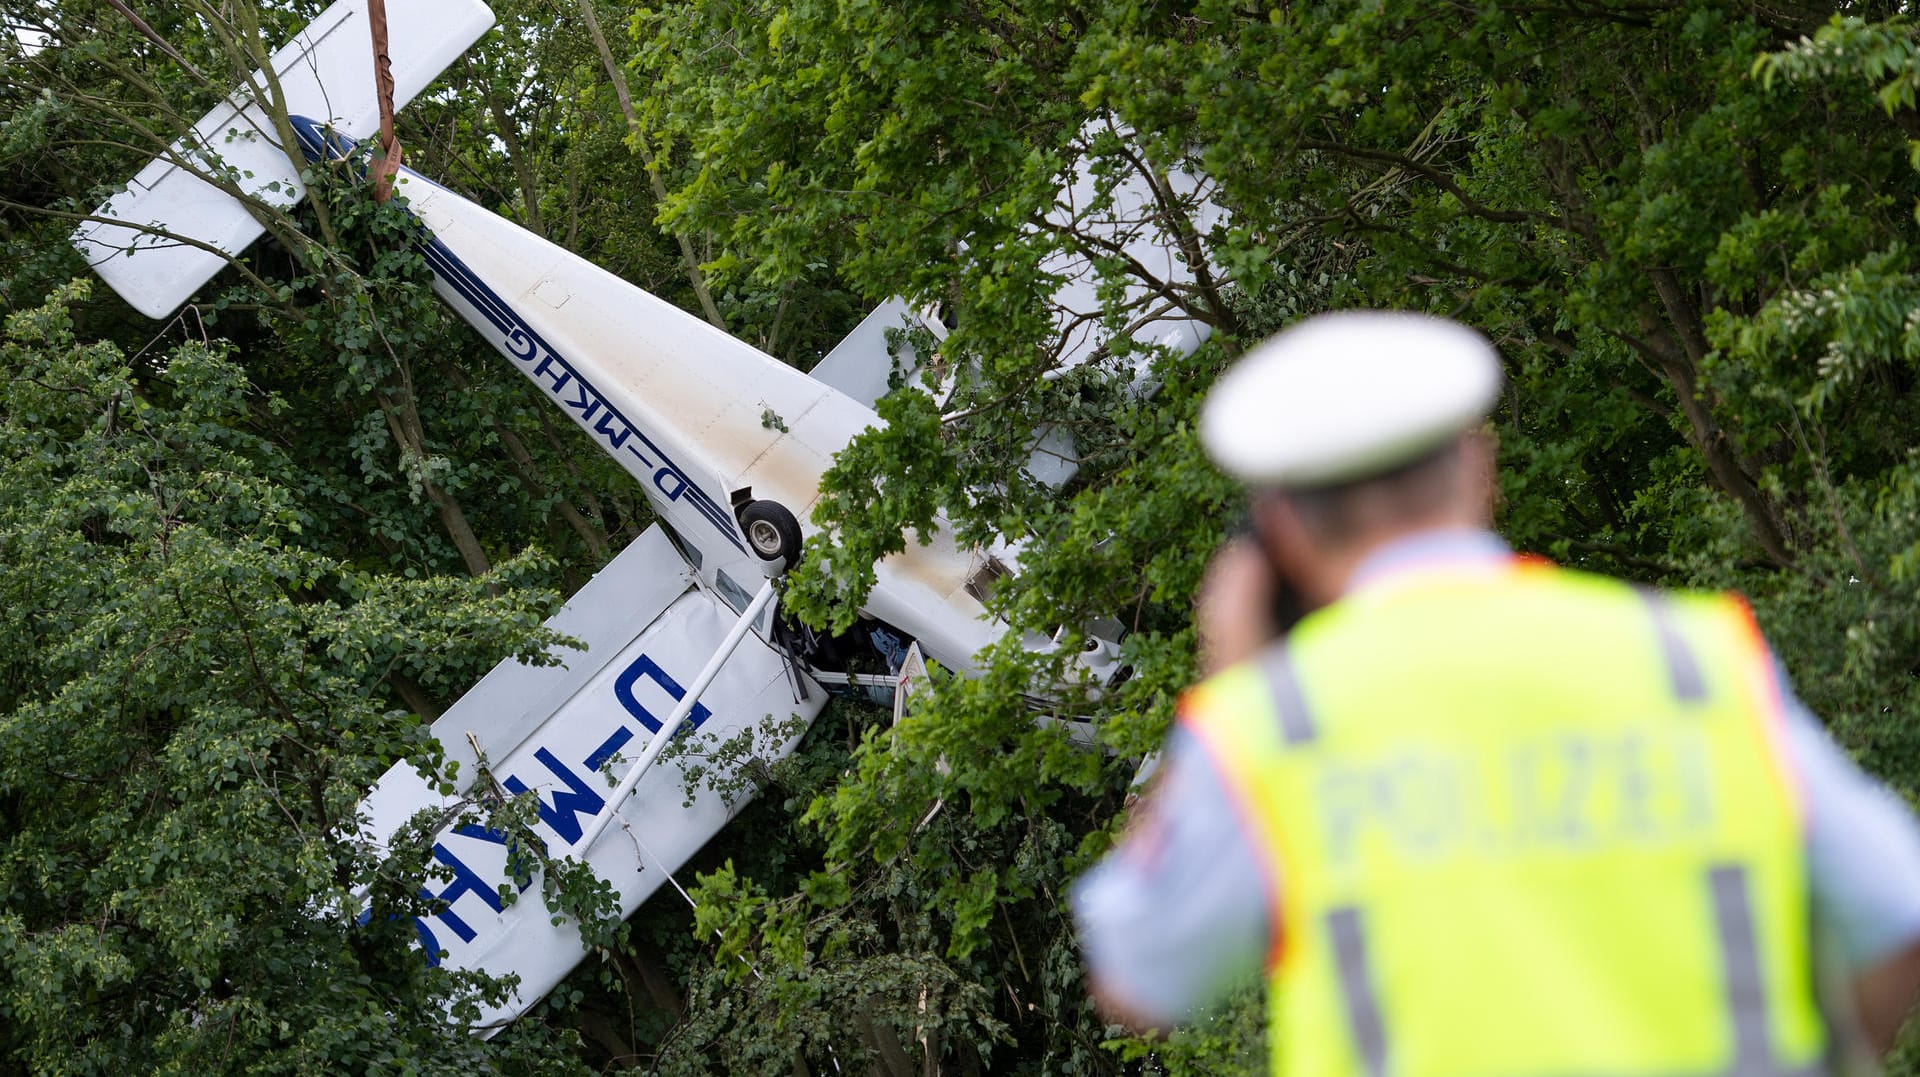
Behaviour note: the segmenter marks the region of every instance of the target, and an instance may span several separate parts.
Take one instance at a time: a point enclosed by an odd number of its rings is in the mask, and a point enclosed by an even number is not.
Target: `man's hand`
[[[1225,543],[1212,557],[1195,598],[1195,623],[1198,631],[1200,673],[1204,677],[1253,656],[1279,635],[1281,627],[1275,623],[1272,610],[1279,581],[1253,537],[1240,537]]]
[[[1090,973],[1088,979],[1090,994],[1098,1014],[1109,1026],[1120,1026],[1130,1035],[1152,1039],[1165,1039],[1167,1031],[1128,1002],[1109,985]]]
[[[1859,1021],[1876,1058],[1883,1058],[1892,1048],[1903,1023],[1914,1007],[1916,996],[1920,994],[1920,943],[1914,943],[1856,977],[1855,988]]]

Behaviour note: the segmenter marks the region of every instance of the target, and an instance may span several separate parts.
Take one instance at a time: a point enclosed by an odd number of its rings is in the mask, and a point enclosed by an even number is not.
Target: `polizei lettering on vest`
[[[1482,752],[1437,744],[1403,746],[1375,758],[1332,757],[1322,764],[1316,785],[1318,811],[1330,863],[1337,868],[1359,867],[1372,851],[1416,861],[1465,856],[1491,858],[1561,849],[1571,852],[1623,845],[1658,845],[1705,837],[1714,819],[1707,746],[1698,728],[1644,726],[1605,731],[1559,731]]]

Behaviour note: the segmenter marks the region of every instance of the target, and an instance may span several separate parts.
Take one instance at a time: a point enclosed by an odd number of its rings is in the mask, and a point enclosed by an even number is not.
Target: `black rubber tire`
[[[799,523],[792,513],[781,504],[768,500],[754,500],[742,507],[737,516],[751,551],[762,560],[779,563],[783,572],[792,568],[799,561],[803,539]]]

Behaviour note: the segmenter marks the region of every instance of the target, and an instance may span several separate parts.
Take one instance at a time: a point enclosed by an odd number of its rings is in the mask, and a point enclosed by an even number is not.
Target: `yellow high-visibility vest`
[[[1482,571],[1415,577],[1362,591],[1303,621],[1284,643],[1195,687],[1183,702],[1182,719],[1206,746],[1270,871],[1276,902],[1270,981],[1273,1071],[1292,1077],[1778,1077],[1823,1071],[1829,1035],[1813,994],[1800,802],[1783,747],[1782,704],[1771,659],[1746,606],[1731,598],[1653,593],[1600,577],[1518,563]]]

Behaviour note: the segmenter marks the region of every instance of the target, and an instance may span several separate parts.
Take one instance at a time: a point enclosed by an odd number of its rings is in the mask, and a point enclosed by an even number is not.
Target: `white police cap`
[[[1294,325],[1249,351],[1217,381],[1202,408],[1199,432],[1204,448],[1223,471],[1249,485],[1307,488],[1363,479],[1411,462],[1485,419],[1497,397],[1502,379],[1500,359],[1489,341],[1474,330],[1441,318],[1408,312],[1350,311],[1317,315]]]

